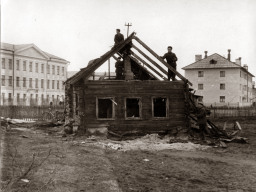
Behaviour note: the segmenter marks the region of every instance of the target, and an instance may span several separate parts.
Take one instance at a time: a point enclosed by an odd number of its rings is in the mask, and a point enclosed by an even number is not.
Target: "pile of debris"
[[[171,150],[188,151],[205,150],[209,148],[210,146],[203,145],[190,142],[182,142],[170,143],[170,139],[172,139],[172,137],[168,136],[168,135],[163,138],[157,134],[149,134],[142,137],[132,140],[119,141],[107,140],[98,140],[93,137],[93,142],[90,143],[95,145],[97,145],[106,149],[114,150],[123,151],[123,152],[133,150],[153,151],[166,150]],[[83,141],[82,141],[81,143],[87,143]],[[89,141],[92,138],[88,138]]]
[[[227,147],[225,143],[229,142],[248,143],[248,139],[243,137],[240,137],[239,134],[242,130],[241,126],[238,121],[235,121],[233,125],[233,129],[232,131],[228,131],[226,130],[227,126],[227,122],[226,121],[223,127],[224,128],[221,128],[217,126],[212,122],[208,119],[206,120],[207,122],[205,130],[200,130],[198,123],[198,113],[200,113],[200,108],[198,108],[198,102],[197,104],[191,95],[189,102],[190,112],[188,116],[189,116],[190,120],[190,136],[194,137],[194,132],[200,132],[204,131],[208,137],[210,139],[214,140],[219,146],[223,147]],[[204,109],[206,114],[210,116],[210,110],[206,108],[203,104],[200,103],[202,109],[203,107]]]

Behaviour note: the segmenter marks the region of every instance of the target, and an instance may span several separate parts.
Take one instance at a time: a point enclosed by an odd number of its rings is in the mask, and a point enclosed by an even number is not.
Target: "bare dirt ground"
[[[239,121],[243,129],[241,136],[249,138],[249,144],[229,143],[227,148],[214,148],[190,150],[165,149],[161,150],[150,150],[146,149],[128,150],[116,150],[102,146],[99,142],[107,143],[113,141],[101,141],[93,139],[88,139],[83,136],[76,137],[70,136],[65,138],[61,137],[60,128],[47,128],[36,129],[32,127],[28,129],[12,129],[5,133],[2,175],[1,182],[2,191],[22,191],[26,192],[43,191],[61,191],[65,192],[88,191],[138,191],[142,192],[153,191],[195,192],[202,191],[221,191],[225,192],[256,191],[256,120],[248,120],[246,121]],[[223,126],[223,121],[216,123]]]

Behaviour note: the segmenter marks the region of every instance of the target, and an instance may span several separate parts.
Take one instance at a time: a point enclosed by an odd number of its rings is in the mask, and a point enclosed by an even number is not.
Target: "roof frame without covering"
[[[168,64],[150,48],[136,36],[134,32],[132,34],[121,43],[117,46],[115,46],[109,51],[103,55],[99,58],[94,60],[91,64],[84,68],[83,68],[77,73],[71,77],[65,82],[68,83],[73,84],[75,83],[81,79],[88,79],[91,74],[110,58],[112,57],[126,46],[130,45],[128,49],[133,48],[137,51],[150,62],[150,64],[148,63],[139,56],[132,51],[130,50],[131,55],[128,56],[145,70],[152,76],[156,79],[156,77],[150,70],[152,71],[160,77],[166,80],[166,79],[167,78],[163,76],[168,74],[167,70],[163,68],[144,53],[137,47],[131,43],[134,38],[139,44],[140,44],[159,61],[175,74],[182,80],[192,86],[192,83],[190,82],[183,76],[172,67]],[[141,65],[137,60],[138,60],[144,64],[145,66]],[[159,71],[155,70],[158,69]]]

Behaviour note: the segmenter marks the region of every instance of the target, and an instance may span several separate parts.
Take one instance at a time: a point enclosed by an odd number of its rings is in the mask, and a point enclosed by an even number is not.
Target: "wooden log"
[[[177,71],[172,67],[169,65],[159,56],[150,48],[136,36],[133,36],[134,39],[139,43],[146,49],[154,56],[169,69],[174,73],[181,79],[186,83],[187,83],[192,86],[192,83],[190,82]]]

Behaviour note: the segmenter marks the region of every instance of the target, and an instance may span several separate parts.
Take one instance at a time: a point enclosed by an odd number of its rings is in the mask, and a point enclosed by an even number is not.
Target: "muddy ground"
[[[127,150],[125,151],[102,147],[99,143],[99,139],[88,139],[84,136],[74,136],[62,137],[61,128],[56,127],[52,128],[46,127],[38,129],[32,126],[28,129],[17,129],[13,128],[9,131],[5,132],[1,128],[2,141],[4,141],[3,163],[1,183],[2,191],[22,191],[26,192],[43,191],[60,191],[64,192],[89,191],[138,191],[142,192],[153,191],[195,192],[202,191],[226,191],[239,192],[256,191],[256,131],[255,120],[245,120],[240,122],[243,129],[241,135],[249,138],[249,144],[228,143],[228,148],[210,148],[203,150],[177,150],[173,149],[161,150]],[[223,126],[223,120],[216,123]]]

